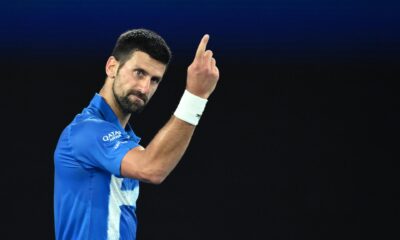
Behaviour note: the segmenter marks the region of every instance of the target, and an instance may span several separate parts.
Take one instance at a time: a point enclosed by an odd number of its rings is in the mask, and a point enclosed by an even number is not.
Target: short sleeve
[[[117,176],[120,176],[120,168],[122,159],[130,149],[138,146],[138,143],[133,140],[127,133],[123,132],[116,126],[111,123],[100,120],[87,120],[72,126],[71,127],[69,139],[73,154],[82,165],[87,168],[99,168],[109,172]]]

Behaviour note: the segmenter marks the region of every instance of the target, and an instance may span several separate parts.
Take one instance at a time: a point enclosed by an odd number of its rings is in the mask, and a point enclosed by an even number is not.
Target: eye
[[[135,76],[139,77],[140,78],[144,76],[145,76],[145,72],[143,70],[139,69],[135,69],[134,72]]]
[[[154,83],[158,84],[161,80],[161,79],[157,77],[153,77],[152,79],[151,77],[151,81]]]

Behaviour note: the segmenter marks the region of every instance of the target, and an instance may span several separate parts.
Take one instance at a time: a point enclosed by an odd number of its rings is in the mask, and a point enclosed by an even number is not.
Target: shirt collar
[[[134,138],[134,140],[140,141],[140,138],[136,136],[132,129],[130,124],[128,123],[125,129],[122,127],[120,123],[118,118],[112,109],[102,96],[100,94],[96,93],[94,97],[92,99],[88,107],[88,108],[92,108],[97,110],[104,120],[112,123],[122,130],[126,131],[130,136]]]

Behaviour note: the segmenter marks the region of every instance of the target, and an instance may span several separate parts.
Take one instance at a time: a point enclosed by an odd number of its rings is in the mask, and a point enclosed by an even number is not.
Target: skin
[[[135,51],[130,58],[121,68],[119,62],[113,57],[109,58],[106,65],[107,80],[99,93],[111,107],[118,118],[122,126],[125,127],[129,120],[132,111],[136,111],[146,105],[156,91],[160,81],[165,73],[166,65],[152,58],[146,53],[139,51]],[[155,184],[161,184],[179,162],[181,158],[186,150],[195,129],[195,126],[177,118],[173,115],[168,122],[162,127],[146,148],[139,146],[130,150],[124,157],[121,164],[121,175],[125,177],[138,179],[147,182]],[[200,42],[193,61],[187,70],[186,90],[200,97],[207,99],[211,95],[215,88],[219,78],[219,71],[216,65],[216,61],[213,57],[213,52],[206,49],[209,38],[209,35],[205,34]],[[119,99],[125,99],[126,105],[120,103]]]

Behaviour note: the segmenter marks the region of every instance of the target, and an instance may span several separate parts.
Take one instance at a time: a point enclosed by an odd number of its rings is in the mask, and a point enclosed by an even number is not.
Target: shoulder
[[[96,118],[88,118],[81,120],[72,122],[70,126],[71,130],[95,130],[99,128],[112,128],[112,127],[116,128],[117,127],[113,124],[104,120]]]
[[[92,142],[93,140],[100,141],[105,141],[112,136],[117,134],[121,134],[120,130],[113,124],[104,120],[93,118],[89,118],[75,123],[70,124],[70,136],[71,142],[75,145],[83,144],[87,142]]]

